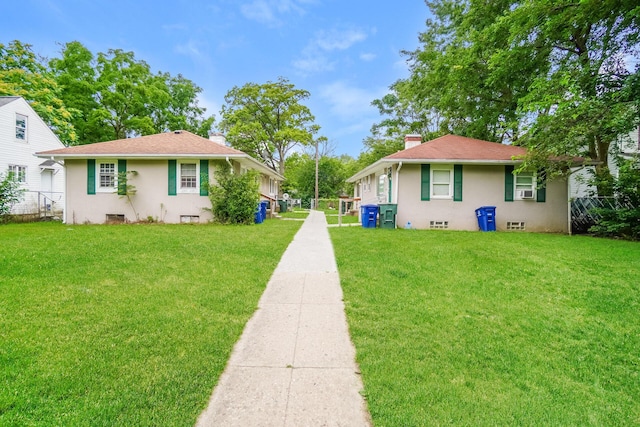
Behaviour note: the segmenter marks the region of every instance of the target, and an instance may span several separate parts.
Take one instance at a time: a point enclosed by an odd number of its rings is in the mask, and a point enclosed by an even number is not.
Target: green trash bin
[[[279,211],[282,213],[283,212],[287,212],[287,201],[285,200],[279,200],[278,203],[279,207]]]
[[[396,228],[397,204],[379,204],[379,228],[388,228],[392,229]]]

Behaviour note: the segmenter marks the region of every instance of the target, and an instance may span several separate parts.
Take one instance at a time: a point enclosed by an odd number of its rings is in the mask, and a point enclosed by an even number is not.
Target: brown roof
[[[129,156],[144,157],[196,155],[203,156],[248,156],[241,151],[220,144],[186,131],[171,132],[132,138],[76,146],[35,153],[39,155],[47,155],[63,157],[106,156],[116,155],[124,157]]]
[[[525,156],[526,152],[525,148],[459,136],[449,134],[421,144],[417,146],[395,153],[384,158],[386,160],[458,160],[481,161],[510,161],[517,157]]]

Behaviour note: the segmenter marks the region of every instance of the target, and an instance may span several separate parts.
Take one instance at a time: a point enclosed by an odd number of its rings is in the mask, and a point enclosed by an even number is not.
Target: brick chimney
[[[410,134],[405,136],[405,149],[407,149],[412,148],[421,144],[422,142],[421,135],[417,134]]]
[[[226,146],[226,140],[225,136],[221,133],[212,133],[210,134],[209,135],[209,140],[210,140],[224,146]]]

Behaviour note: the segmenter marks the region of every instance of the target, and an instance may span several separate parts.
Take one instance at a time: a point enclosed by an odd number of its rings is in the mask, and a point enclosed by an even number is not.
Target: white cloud
[[[330,71],[335,70],[335,61],[330,61],[327,57],[322,55],[316,56],[306,56],[300,59],[295,60],[291,63],[298,71],[304,74],[311,74],[319,72]]]
[[[302,51],[300,58],[293,61],[292,66],[303,74],[311,74],[326,71],[334,70],[336,62],[329,59],[328,54],[337,51],[344,51],[356,44],[365,41],[368,36],[367,32],[358,28],[344,28],[342,29],[335,28],[327,30],[321,30],[317,32]]]
[[[367,34],[363,30],[353,28],[344,30],[332,29],[327,31],[322,30],[317,33],[313,42],[319,49],[324,51],[345,50],[357,43],[363,41],[367,38]]]
[[[360,53],[360,58],[362,61],[369,62],[374,60],[377,56],[376,54],[372,53],[362,53],[361,55]]]
[[[199,43],[194,40],[190,40],[184,44],[176,45],[174,49],[177,53],[187,56],[191,57],[193,59],[201,59],[204,55],[199,47]]]
[[[375,99],[381,98],[387,92],[386,88],[367,89],[351,86],[343,81],[337,81],[321,87],[319,95],[324,101],[328,103],[332,114],[343,119],[369,118],[377,116],[377,109],[370,104]]]
[[[253,0],[252,2],[242,4],[240,8],[241,12],[245,18],[252,20],[271,27],[276,27],[282,25],[283,21],[280,16],[296,12],[299,15],[304,15],[306,11],[303,5],[315,4],[315,0]]]

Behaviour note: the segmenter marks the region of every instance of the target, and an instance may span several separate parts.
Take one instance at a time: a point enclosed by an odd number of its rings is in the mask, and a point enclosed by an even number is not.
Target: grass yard
[[[349,227],[330,229],[339,268],[349,324],[362,374],[369,407],[376,426],[477,425],[640,425],[640,243],[573,236],[532,234],[368,229]]]
[[[246,322],[257,307],[257,302],[282,254],[302,223],[288,221],[268,220],[260,225],[243,227],[206,225],[145,225],[71,226],[55,223],[0,225],[0,426],[156,426],[192,426],[203,409]]]

